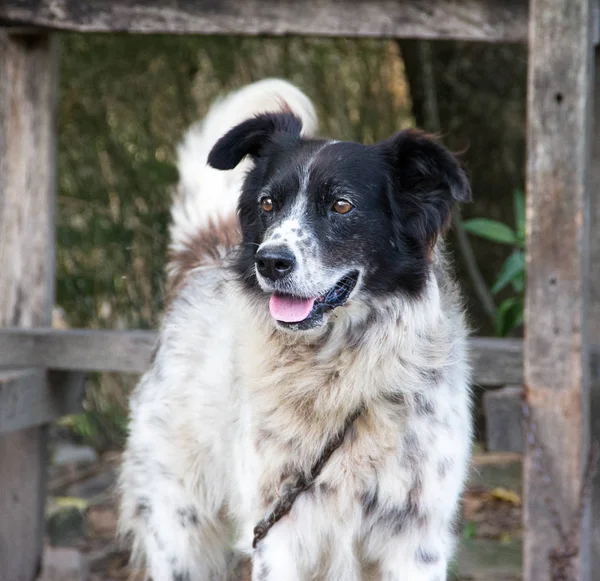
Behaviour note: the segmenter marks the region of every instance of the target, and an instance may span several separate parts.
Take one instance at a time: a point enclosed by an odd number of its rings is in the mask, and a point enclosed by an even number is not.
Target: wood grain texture
[[[578,506],[580,489],[587,458],[590,425],[589,404],[588,288],[589,264],[589,161],[591,117],[592,43],[592,0],[531,0],[528,77],[527,250],[526,338],[524,367],[526,391],[536,428],[537,437],[543,448],[542,462],[548,475],[548,482],[538,469],[539,461],[534,451],[527,451],[524,469],[524,522],[525,526],[524,581],[547,581],[552,579],[547,554],[560,543],[545,498],[550,496],[558,508],[564,529],[570,530]],[[580,581],[589,580],[589,510],[577,529],[580,545],[579,554],[572,560],[573,574],[569,579]]]
[[[506,386],[500,389],[491,390],[484,392],[483,401],[485,417],[487,451],[492,452],[508,452],[523,453],[524,447],[524,440],[522,426],[522,398],[523,390],[522,385]]]
[[[591,342],[600,342],[600,226],[600,171],[600,48],[595,49],[595,66],[594,115],[594,131],[592,136],[591,189],[591,224],[595,224],[590,233],[590,297],[589,320],[589,334]],[[593,526],[592,539],[592,571],[600,571],[600,472],[598,472],[594,483],[592,503]],[[593,440],[600,443],[600,374],[592,373],[591,378],[591,401],[592,435]]]
[[[243,0],[4,0],[0,5],[0,25],[27,25],[88,32],[110,32],[123,31],[139,33],[275,35],[297,34],[302,35],[463,39],[498,42],[521,42],[527,40],[527,0]]]
[[[522,383],[523,379],[523,347],[521,339],[472,338],[470,342],[470,353],[472,365],[474,372],[474,383],[485,386],[499,386]]]
[[[54,252],[53,239],[55,108],[57,81],[57,56],[55,43],[51,37],[43,35],[11,36],[0,30],[0,265],[0,326],[27,327],[48,325],[50,321],[54,282]],[[43,533],[44,486],[46,467],[46,428],[36,427],[0,435],[0,575],[3,581],[31,581],[36,577],[41,562]],[[47,385],[42,376],[39,389]]]
[[[59,331],[51,329],[20,330],[14,329],[0,331],[0,368],[28,365],[32,365],[54,369],[97,371],[114,371],[130,373],[142,373],[148,368],[157,338],[156,333],[149,331],[109,331],[75,330]]]
[[[0,371],[0,434],[46,424],[62,416],[82,411],[81,403],[84,389],[85,373],[79,372],[53,371],[47,382],[43,370],[29,369],[31,370]]]

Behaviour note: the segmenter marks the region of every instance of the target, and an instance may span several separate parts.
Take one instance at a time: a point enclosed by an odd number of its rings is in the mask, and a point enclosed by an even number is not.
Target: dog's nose
[[[268,248],[259,249],[255,259],[258,271],[263,276],[271,280],[278,280],[290,274],[294,268],[296,263],[296,259],[293,253],[287,247],[266,247]]]

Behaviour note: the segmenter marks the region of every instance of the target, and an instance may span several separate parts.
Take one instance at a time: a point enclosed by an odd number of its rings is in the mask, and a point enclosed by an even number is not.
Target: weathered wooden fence
[[[590,220],[600,221],[600,130],[593,128],[593,83],[600,87],[600,56],[594,50],[600,31],[599,0],[287,0],[248,0],[231,3],[212,0],[0,0],[0,328],[0,424],[0,579],[7,581],[31,581],[39,570],[42,551],[44,484],[47,422],[76,409],[86,371],[143,372],[149,362],[156,335],[150,332],[58,331],[48,329],[54,294],[55,115],[58,72],[57,31],[204,34],[361,36],[529,43],[527,214],[528,254],[526,341],[472,339],[475,380],[482,385],[523,384],[543,448],[550,482],[540,474],[534,457],[526,450],[525,478],[525,581],[549,581],[548,551],[560,543],[542,496],[555,497],[565,526],[576,512],[590,438],[590,383],[598,386],[600,351],[590,346],[590,337],[600,344],[600,229],[590,229]],[[591,579],[590,572],[600,567],[600,517],[595,520],[595,549],[591,552],[589,506],[577,528],[581,550],[571,559],[577,581]],[[600,388],[593,390],[595,405],[600,408]],[[591,566],[590,553],[598,558]]]

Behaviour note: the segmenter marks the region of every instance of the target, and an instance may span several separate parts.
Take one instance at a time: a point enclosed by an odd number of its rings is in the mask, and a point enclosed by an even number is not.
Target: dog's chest
[[[380,349],[378,361],[373,361],[373,352],[362,353],[358,350],[343,350],[328,358],[310,345],[273,349],[273,345],[258,338],[244,344],[240,374],[247,407],[244,434],[247,471],[245,481],[249,501],[260,516],[264,515],[299,472],[308,474],[331,436],[358,407],[366,403],[366,410],[347,432],[341,445],[328,461],[303,501],[310,499],[318,504],[335,504],[334,514],[348,514],[357,509],[374,490],[380,490],[380,495],[393,494],[401,502],[425,477],[436,473],[441,453],[452,456],[460,421],[466,408],[462,403],[450,405],[449,385],[442,372],[428,375],[396,354]]]
[[[325,463],[305,495],[321,505],[335,504],[337,513],[341,515],[353,510],[362,497],[396,456],[405,426],[404,413],[390,414],[370,409],[357,418],[346,430],[342,441]],[[256,460],[256,497],[262,511],[268,510],[279,497],[285,494],[287,488],[294,485],[300,475],[305,474],[319,461],[327,442],[326,438],[321,440],[325,445],[313,445],[313,434],[308,433],[305,438],[300,432],[294,439],[283,438],[264,427],[253,426],[249,434]],[[270,424],[265,420],[264,425]]]
[[[246,367],[243,377],[250,409],[246,434],[254,459],[255,472],[252,479],[256,482],[256,498],[262,510],[267,509],[299,473],[309,473],[331,439],[364,402],[377,379],[370,373],[366,363],[354,354],[344,354],[332,361],[322,361],[308,348],[280,353],[276,360],[270,360],[253,350],[253,365]],[[402,401],[375,400],[369,395],[370,403],[361,415],[347,430],[341,444],[326,463],[311,489],[310,495],[320,502],[335,502],[341,510],[352,507],[390,460],[396,456],[407,421],[407,409]]]

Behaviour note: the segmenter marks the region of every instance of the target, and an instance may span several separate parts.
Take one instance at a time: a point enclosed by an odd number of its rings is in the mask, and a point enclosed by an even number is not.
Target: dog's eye
[[[333,206],[333,210],[337,213],[342,214],[347,214],[353,209],[353,205],[348,201],[343,199],[338,199],[340,200],[336,200]]]
[[[261,206],[264,211],[267,212],[271,212],[273,209],[273,201],[271,197],[263,197],[260,201]]]

